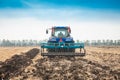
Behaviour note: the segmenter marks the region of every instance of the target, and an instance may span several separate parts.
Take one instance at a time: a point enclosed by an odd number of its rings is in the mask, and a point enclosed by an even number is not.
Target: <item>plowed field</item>
[[[53,58],[47,57],[41,57],[40,53],[39,52],[39,47],[8,47],[0,48],[0,80],[2,79],[5,80],[120,80],[120,47],[106,47],[102,46],[104,47],[86,47],[87,52],[86,56],[82,57],[51,57]]]

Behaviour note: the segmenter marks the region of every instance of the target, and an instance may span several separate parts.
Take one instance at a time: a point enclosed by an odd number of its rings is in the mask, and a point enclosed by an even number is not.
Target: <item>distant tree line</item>
[[[40,46],[40,43],[43,42],[48,41],[46,40],[38,40],[40,41],[36,40],[10,40],[2,39],[4,40],[0,40],[0,47],[9,47],[14,46],[12,47],[16,46],[20,47],[27,46]],[[78,40],[75,42],[85,42],[83,43],[87,46],[120,46],[120,40],[88,40],[82,41]]]
[[[11,46],[9,47],[14,46],[12,47],[16,46],[20,47],[27,46],[39,46],[41,41],[33,40],[8,40],[2,39],[4,40],[0,40],[0,46],[3,47],[7,47]]]
[[[89,41],[91,40],[87,40],[83,42],[86,44],[84,45],[91,46],[120,46],[120,40],[93,40]]]

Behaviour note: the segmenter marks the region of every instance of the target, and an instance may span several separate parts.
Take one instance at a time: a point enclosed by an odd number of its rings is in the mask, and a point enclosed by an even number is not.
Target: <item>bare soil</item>
[[[39,51],[40,50],[39,47],[23,47],[25,48],[20,47],[12,48],[13,47],[5,48],[0,48],[0,80],[2,79],[5,80],[40,80],[120,80],[120,47],[106,47],[102,46],[104,47],[86,47],[87,52],[86,56],[82,57],[41,57]],[[1,57],[2,54],[2,59]]]
[[[0,47],[0,61],[5,61],[7,59],[11,58],[13,55],[18,54],[18,55],[28,51],[33,48],[36,48],[34,47]]]

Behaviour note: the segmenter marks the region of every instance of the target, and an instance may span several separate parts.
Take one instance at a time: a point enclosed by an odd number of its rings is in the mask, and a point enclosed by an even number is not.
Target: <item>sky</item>
[[[116,40],[120,39],[120,0],[0,0],[0,39],[20,40],[25,39],[31,39],[38,40],[47,39],[50,35],[50,31],[48,35],[45,34],[45,30],[48,28],[50,28],[53,26],[70,26],[72,31],[71,36],[76,40],[95,40],[102,39],[100,40],[107,39],[111,39]]]

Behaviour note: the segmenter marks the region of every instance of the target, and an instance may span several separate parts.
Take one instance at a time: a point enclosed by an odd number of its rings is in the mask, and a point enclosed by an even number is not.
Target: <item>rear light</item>
[[[71,33],[71,30],[69,26],[68,28],[68,32]]]

